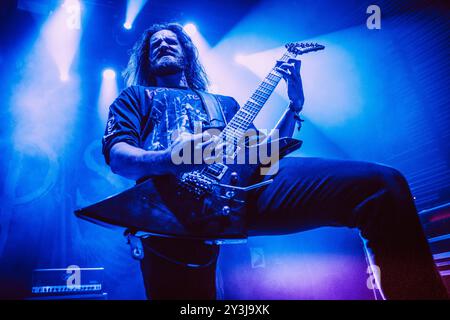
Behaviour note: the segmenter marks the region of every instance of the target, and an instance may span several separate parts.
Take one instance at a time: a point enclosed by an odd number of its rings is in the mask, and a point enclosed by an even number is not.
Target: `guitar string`
[[[260,84],[247,102],[238,111],[231,121],[219,135],[217,140],[226,142],[224,147],[228,149],[228,144],[233,146],[231,155],[235,158],[238,143],[245,133],[248,127],[256,117],[275,89],[282,77],[282,75],[276,70],[277,66],[274,66],[269,73]],[[286,62],[292,56],[289,50],[281,57],[280,61]],[[268,91],[266,94],[259,88],[264,88]],[[263,96],[258,94],[259,91],[263,92]],[[274,83],[270,85],[269,81]],[[253,99],[256,103],[252,102]],[[249,109],[249,112],[245,111]]]

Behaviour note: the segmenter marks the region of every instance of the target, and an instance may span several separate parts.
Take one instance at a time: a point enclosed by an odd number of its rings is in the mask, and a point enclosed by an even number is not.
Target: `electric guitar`
[[[245,138],[246,132],[282,78],[275,65],[247,101],[238,111],[215,139],[216,145],[223,141],[223,152],[217,162],[206,165],[201,169],[182,173],[178,176],[171,175],[155,176],[123,192],[92,205],[75,211],[78,217],[97,223],[124,227],[134,232],[138,231],[162,236],[213,240],[217,242],[222,240],[243,239],[247,238],[246,213],[246,203],[250,192],[266,186],[271,183],[271,179],[262,180],[259,174],[262,168],[260,160],[240,165],[239,159],[249,160],[263,150],[279,159],[301,147],[302,141],[285,137],[265,142],[252,144]],[[309,43],[290,43],[285,46],[287,50],[280,60],[286,61],[299,55],[324,49],[324,45]]]

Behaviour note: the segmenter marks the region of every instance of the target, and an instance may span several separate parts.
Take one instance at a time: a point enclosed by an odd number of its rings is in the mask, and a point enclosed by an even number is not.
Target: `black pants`
[[[291,157],[280,160],[278,173],[273,176],[274,182],[251,195],[249,204],[250,224],[249,235],[279,235],[293,233],[324,226],[342,226],[359,229],[373,262],[380,268],[382,291],[387,299],[441,299],[447,297],[446,290],[435,267],[408,185],[403,176],[396,170],[385,166],[364,162],[332,160],[317,158],[297,158]],[[151,239],[144,241],[145,257],[141,264],[147,295],[151,299],[214,299],[216,295],[215,284],[215,261],[219,248],[206,245],[196,241],[182,241],[163,239]],[[191,268],[167,261],[149,250],[150,247],[182,261],[201,264],[213,261],[208,266],[201,268]]]

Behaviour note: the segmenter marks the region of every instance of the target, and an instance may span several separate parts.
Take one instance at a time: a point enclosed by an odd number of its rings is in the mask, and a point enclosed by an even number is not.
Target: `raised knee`
[[[364,182],[364,184],[372,189],[389,189],[394,185],[403,184],[407,184],[406,180],[403,174],[398,170],[392,167],[380,164],[372,163],[367,163],[364,167],[361,177]]]
[[[382,178],[385,182],[385,183],[389,185],[392,183],[397,185],[402,185],[406,186],[408,185],[407,181],[405,177],[398,169],[388,166],[383,165],[379,165],[380,175],[381,173]]]
[[[376,184],[377,187],[384,189],[388,193],[393,194],[398,194],[398,192],[405,193],[410,193],[409,186],[407,181],[404,175],[397,169],[389,166],[378,164],[373,164],[373,168],[370,171],[370,178],[369,180]]]

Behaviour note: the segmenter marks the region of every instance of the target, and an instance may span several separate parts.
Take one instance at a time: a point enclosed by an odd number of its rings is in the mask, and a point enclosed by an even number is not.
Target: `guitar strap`
[[[225,116],[222,108],[217,98],[212,94],[202,91],[196,90],[192,90],[197,93],[202,101],[202,102],[210,121],[210,127],[223,128],[227,124]]]

